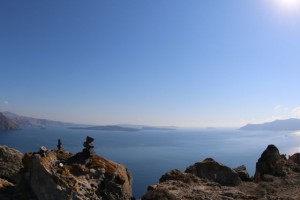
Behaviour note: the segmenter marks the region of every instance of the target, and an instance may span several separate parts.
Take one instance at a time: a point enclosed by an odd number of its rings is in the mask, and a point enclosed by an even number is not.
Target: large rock
[[[20,177],[19,172],[22,167],[23,167],[22,162],[22,160],[23,154],[17,150],[10,148],[6,146],[1,146],[0,144],[0,178],[5,179],[11,182],[16,183],[19,181]]]
[[[188,173],[184,173],[177,169],[174,169],[169,172],[163,175],[159,180],[160,183],[170,180],[176,180],[186,183],[196,182],[198,180],[195,175]]]
[[[250,181],[250,177],[248,172],[246,168],[246,166],[242,165],[238,167],[233,169],[237,174],[238,172],[238,174],[242,181]]]
[[[26,172],[26,178],[30,188],[39,200],[53,200],[62,199],[85,200],[91,199],[95,200],[106,199],[126,200],[132,198],[132,177],[128,169],[124,166],[108,160],[97,155],[91,155],[88,159],[81,152],[73,156],[69,152],[62,150],[56,151],[47,151],[42,155],[39,153],[31,153],[25,154],[23,161]]]
[[[258,160],[256,164],[256,170],[254,178],[255,178],[256,181],[266,180],[265,179],[264,175],[268,174],[269,175],[280,176],[284,176],[283,167],[284,162],[285,164],[285,160],[280,158],[282,157],[281,156],[278,149],[275,145],[271,144],[272,145],[268,145],[268,147],[264,151],[261,156]]]
[[[250,199],[254,200],[251,195],[246,194],[242,192],[238,191],[238,189],[234,187],[222,186],[218,183],[209,181],[209,180],[201,178],[193,174],[189,173],[185,173],[175,169],[163,175],[160,179],[160,183],[155,185],[149,186],[147,192],[142,198],[142,200],[189,200],[193,199],[202,200],[218,200],[223,199],[229,200],[238,199],[243,200]]]
[[[217,162],[211,158],[207,158],[201,162],[198,162],[188,167],[185,172],[194,174],[199,177],[201,178],[205,178],[211,181],[214,181],[220,183],[221,185],[234,186],[238,185],[242,182],[238,174],[230,168],[224,165]]]
[[[300,164],[300,153],[296,153],[292,155],[289,159],[289,160],[294,162],[295,163]]]

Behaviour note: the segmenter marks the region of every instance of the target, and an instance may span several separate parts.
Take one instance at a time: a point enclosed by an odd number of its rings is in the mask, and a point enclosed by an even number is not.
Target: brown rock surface
[[[230,168],[224,165],[217,162],[211,158],[207,158],[201,162],[198,162],[188,167],[185,172],[187,173],[191,173],[201,178],[206,178],[206,179],[220,183],[222,185],[233,186],[238,185],[242,182],[238,174]]]
[[[240,166],[236,168],[232,169],[237,173],[238,173],[239,176],[242,181],[250,181],[250,177],[246,168],[247,167],[243,165],[241,166]]]
[[[47,148],[42,146],[38,152],[28,153],[24,155],[18,151],[4,146],[0,146],[0,200],[62,200],[66,199],[79,200],[128,200],[133,198],[132,191],[132,177],[128,169],[122,165],[106,159],[98,155],[93,154],[88,157],[81,152],[74,155],[62,149],[58,150],[47,150]]]
[[[300,153],[296,153],[292,155],[292,156],[288,159],[294,162],[295,163],[300,164]]]
[[[286,160],[282,158],[277,147],[275,145],[271,144],[272,145],[268,145],[268,147],[264,151],[261,156],[258,160],[256,164],[256,170],[255,175],[254,177],[256,181],[264,180],[264,175],[269,174],[269,175],[280,176],[284,176],[284,173],[282,167]]]
[[[19,172],[22,167],[23,167],[22,162],[22,160],[23,154],[17,150],[10,148],[9,147],[0,145],[0,178],[2,178],[14,183],[18,182],[19,178],[20,180]]]
[[[162,176],[159,183],[148,187],[148,192],[143,196],[142,200],[153,200],[157,199],[174,200],[236,200],[299,200],[300,198],[300,165],[293,161],[293,159],[287,160],[289,161],[276,157],[280,154],[278,150],[274,145],[267,147],[267,152],[262,154],[262,158],[258,160],[273,164],[269,169],[275,173],[264,174],[264,179],[260,181],[246,181],[234,186],[227,186],[217,183],[215,179],[202,178],[193,174],[188,173],[184,173],[179,170],[173,170]],[[280,172],[286,176],[278,176],[276,168],[278,164],[280,167]],[[212,162],[210,158],[208,162]]]
[[[130,173],[127,168],[122,165],[116,163],[108,160],[97,155],[93,155],[87,158],[81,152],[73,156],[69,152],[62,150],[59,151],[47,151],[43,157],[38,153],[29,154],[25,154],[23,161],[26,171],[25,173],[27,181],[34,194],[41,200],[72,199],[80,199],[85,200],[92,199],[96,200],[105,199],[113,199],[124,200],[132,198],[132,178]]]

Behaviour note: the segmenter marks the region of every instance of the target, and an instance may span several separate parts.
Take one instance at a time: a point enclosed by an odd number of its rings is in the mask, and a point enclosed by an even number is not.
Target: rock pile
[[[88,136],[87,135],[86,140],[83,144],[84,148],[85,147],[82,152],[83,152],[84,156],[88,158],[89,157],[95,154],[94,149],[93,151],[94,145],[93,143],[94,139],[94,138]]]
[[[62,144],[60,139],[58,139],[57,149],[60,150],[62,149]]]

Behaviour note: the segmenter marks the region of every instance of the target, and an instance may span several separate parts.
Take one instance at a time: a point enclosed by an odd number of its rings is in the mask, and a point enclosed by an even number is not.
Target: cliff
[[[0,131],[2,131],[13,130],[18,129],[18,125],[15,123],[10,119],[6,117],[0,112]]]
[[[205,200],[231,200],[235,199],[242,200],[296,200],[300,199],[300,191],[299,187],[300,181],[300,154],[295,154],[288,159],[281,155],[275,145],[269,145],[258,160],[256,166],[255,176],[252,178],[248,178],[248,174],[244,166],[239,167],[233,170],[228,167],[209,158],[201,162],[196,163],[188,167],[185,172],[175,169],[167,173],[160,178],[159,183],[148,187],[148,192],[143,196],[142,200],[153,200],[157,199],[174,200],[186,200],[190,199]]]
[[[50,200],[64,199],[85,200],[93,199],[94,200],[108,199],[115,200],[127,200],[132,198],[132,176],[128,169],[122,165],[106,159],[94,153],[93,150],[92,138],[88,137],[87,141],[85,142],[83,151],[74,155],[63,149],[60,140],[57,150],[48,150],[42,146],[39,151],[27,153],[21,158],[15,159],[22,162],[22,168],[17,172],[20,176],[18,181],[14,183],[9,181],[7,176],[0,176],[0,199],[27,199]],[[3,168],[1,171],[5,171]]]
[[[32,117],[23,116],[19,115],[9,112],[3,112],[3,115],[19,126],[22,127],[46,127],[50,126],[59,127],[70,126],[74,126],[77,124],[63,122],[51,120],[34,118]]]

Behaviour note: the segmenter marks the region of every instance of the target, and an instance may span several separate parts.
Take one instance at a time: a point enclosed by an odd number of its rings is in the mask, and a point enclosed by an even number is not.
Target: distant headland
[[[19,127],[15,122],[8,118],[0,112],[0,130],[5,131],[10,130],[14,130],[19,128]]]
[[[176,130],[175,127],[152,126],[138,125],[124,124],[116,125],[103,125],[93,126],[85,124],[78,124],[66,122],[44,119],[35,118],[26,116],[22,116],[14,113],[8,112],[1,113],[0,118],[0,130],[12,130],[22,128],[34,127],[38,127],[42,129],[49,127],[63,127],[71,129],[91,130],[104,131],[157,131],[161,131]]]
[[[266,131],[295,131],[300,130],[300,119],[295,118],[291,118],[291,119],[280,120],[276,120],[274,121],[261,124],[248,124],[240,128],[240,130],[253,131],[261,131],[259,130]]]

